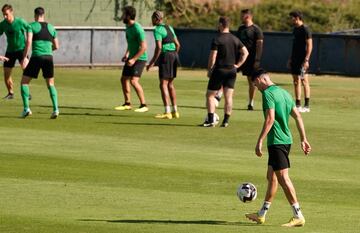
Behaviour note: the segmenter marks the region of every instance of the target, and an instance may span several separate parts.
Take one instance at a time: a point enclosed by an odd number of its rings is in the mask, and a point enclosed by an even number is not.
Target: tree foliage
[[[262,0],[259,4],[243,6],[253,8],[254,16],[254,21],[262,27],[264,31],[291,31],[291,26],[288,14],[292,10],[296,9],[302,11],[304,15],[305,23],[309,25],[314,32],[329,32],[349,29],[360,28],[360,1],[356,0],[320,0],[316,1],[300,0]],[[155,0],[155,7],[166,12],[168,22],[177,27],[196,28],[215,28],[217,19],[221,15],[226,15],[232,18],[234,27],[240,24],[239,13],[241,9],[236,9],[224,10],[221,0],[213,1],[213,4],[206,3],[202,4],[197,3],[190,0]]]

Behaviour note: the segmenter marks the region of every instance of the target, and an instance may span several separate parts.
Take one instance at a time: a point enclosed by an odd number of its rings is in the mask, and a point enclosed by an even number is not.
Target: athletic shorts
[[[290,168],[290,162],[288,157],[290,152],[291,146],[291,144],[286,144],[288,145],[274,145],[268,146],[268,150],[269,156],[268,161],[268,165],[272,167],[274,171],[282,170],[283,169]]]
[[[22,62],[23,56],[23,50],[18,50],[20,51],[12,52],[6,52],[5,57],[9,58],[9,60],[4,62],[3,65],[4,67],[13,68],[15,65],[16,60],[18,60],[20,64],[21,60]]]
[[[161,53],[158,60],[159,72],[159,77],[160,79],[164,79],[175,78],[177,73],[178,57],[178,56],[177,52],[173,51],[174,52],[169,52]]]
[[[237,70],[239,71],[241,70],[242,71],[242,75],[247,76],[251,76],[254,71],[254,67],[255,59],[249,58],[244,62],[244,64]]]
[[[235,85],[236,77],[236,69],[237,68],[234,67],[230,68],[215,68],[213,71],[209,80],[207,89],[210,90],[219,90],[221,87],[234,89]]]
[[[123,66],[122,76],[131,77],[138,77],[140,78],[144,69],[145,65],[146,65],[146,61],[141,60],[137,60],[134,64],[133,66],[128,66],[126,63],[124,67]]]
[[[43,55],[45,56],[41,56],[31,57],[29,62],[23,73],[23,75],[28,77],[35,78],[36,80],[41,68],[43,76],[45,79],[54,77],[54,68],[53,57],[50,55]]]
[[[291,74],[295,75],[299,75],[301,74],[301,70],[303,65],[303,61],[305,60],[301,59],[303,60],[299,59],[292,59],[290,66],[291,68]]]

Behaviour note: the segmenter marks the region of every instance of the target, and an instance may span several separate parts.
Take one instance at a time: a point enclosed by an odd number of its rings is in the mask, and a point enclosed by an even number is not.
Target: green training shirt
[[[26,44],[26,40],[25,33],[28,32],[29,26],[29,25],[24,19],[17,17],[15,17],[13,22],[11,23],[10,23],[4,19],[4,20],[0,22],[0,36],[4,33],[6,34],[7,40],[7,47],[6,52],[14,52],[19,51],[24,49]]]
[[[165,38],[167,37],[167,31],[165,27],[165,24],[159,24],[161,25],[157,25],[154,30],[154,35],[155,41],[161,41]],[[176,50],[176,46],[175,43],[169,43],[167,44],[162,44],[162,52],[174,51]],[[175,40],[176,36],[174,30],[170,25],[169,28],[173,35],[173,36]]]
[[[272,85],[262,92],[264,117],[267,109],[275,109],[275,120],[273,125],[267,136],[267,146],[273,145],[280,144],[292,144],[292,136],[289,127],[288,123],[290,114],[295,104],[291,96],[288,92],[281,88],[275,85]]]
[[[145,32],[142,27],[139,23],[135,22],[133,25],[129,26],[126,25],[126,39],[128,44],[129,56],[130,59],[139,51],[140,45],[142,41],[145,41],[146,35],[145,37]],[[146,50],[138,59],[138,60],[147,61],[148,58]]]
[[[42,23],[47,26],[47,32],[45,29],[45,33],[50,33],[46,35],[38,36],[40,37],[39,39],[35,39],[38,33],[40,33],[40,32],[42,28],[41,23],[37,22],[33,22],[31,23],[30,24],[29,33],[33,33],[32,50],[32,57],[48,55],[52,55],[53,51],[52,46],[53,46],[52,39],[56,38],[57,34],[57,33],[53,25],[46,23]]]

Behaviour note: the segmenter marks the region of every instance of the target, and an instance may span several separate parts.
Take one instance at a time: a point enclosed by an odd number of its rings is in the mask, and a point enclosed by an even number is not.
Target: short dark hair
[[[243,9],[242,11],[241,9],[241,14],[248,14],[252,15],[252,11],[249,9]]]
[[[36,16],[40,16],[45,14],[45,11],[43,7],[37,7],[36,9],[35,7],[34,13]]]
[[[13,11],[12,5],[8,4],[4,4],[2,8],[2,12],[6,12],[4,11],[9,10]]]
[[[262,68],[257,68],[259,69],[254,70],[251,75],[251,80],[254,82],[256,79],[257,78],[264,74],[267,74],[268,72]]]
[[[136,14],[136,9],[132,6],[126,6],[121,10],[123,11],[123,15],[125,16],[129,16],[131,20],[135,20]]]
[[[219,19],[219,24],[221,24],[224,28],[228,28],[230,25],[231,19],[229,17],[225,16],[221,16]]]
[[[292,10],[289,14],[289,16],[296,18],[300,18],[298,19],[303,20],[303,15],[301,11],[295,10],[293,12]]]

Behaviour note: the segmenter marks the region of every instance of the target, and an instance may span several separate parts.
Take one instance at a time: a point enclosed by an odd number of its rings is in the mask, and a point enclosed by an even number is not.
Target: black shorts
[[[43,76],[45,79],[49,78],[53,78],[54,76],[54,68],[53,57],[50,55],[43,55],[45,56],[41,56],[31,57],[29,63],[25,69],[22,75],[33,78],[37,78],[41,68]]]
[[[209,80],[207,89],[210,90],[219,90],[222,86],[225,88],[230,88],[234,89],[235,85],[236,77],[236,70],[235,66],[230,68],[215,68],[213,71],[211,76]]]
[[[12,52],[6,52],[5,57],[9,58],[9,60],[4,62],[3,65],[4,67],[13,68],[15,65],[16,60],[18,60],[20,64],[21,60],[22,62],[23,56],[23,50],[18,50],[20,51]]]
[[[159,73],[159,77],[160,79],[164,79],[175,78],[177,73],[178,57],[178,56],[177,52],[173,51],[174,52],[169,52],[161,53],[158,59]]]
[[[304,59],[292,59],[291,62],[290,66],[291,68],[291,74],[296,75],[300,75],[301,73],[301,71],[303,64]]]
[[[141,60],[137,60],[134,64],[133,66],[129,66],[125,64],[124,68],[123,66],[122,76],[129,77],[141,77],[143,71],[146,64],[146,61]]]
[[[291,144],[287,144],[289,145],[274,145],[268,146],[268,150],[269,156],[268,161],[268,165],[272,167],[274,171],[282,170],[283,169],[290,168],[290,162],[288,157],[290,152],[291,146]]]
[[[255,59],[253,58],[248,58],[244,63],[238,70],[239,71],[241,70],[243,75],[246,76],[251,76],[254,71],[254,67]]]

